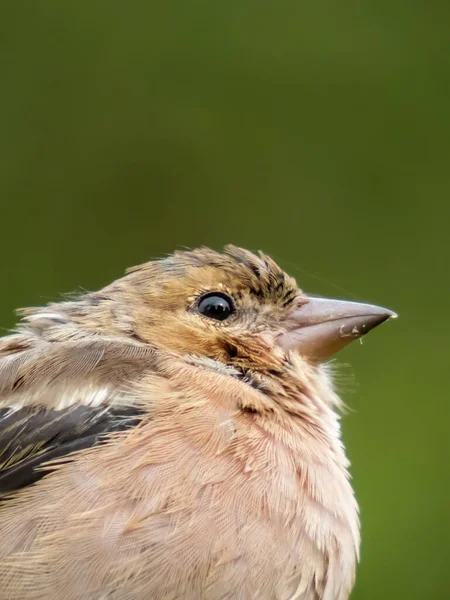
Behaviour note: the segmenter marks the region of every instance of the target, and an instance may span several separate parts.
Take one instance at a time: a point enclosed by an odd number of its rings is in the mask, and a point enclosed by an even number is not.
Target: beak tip
[[[382,309],[382,313],[380,313],[380,317],[383,319],[379,322],[381,323],[385,322],[391,319],[396,319],[400,316],[395,312],[389,309]]]
[[[365,317],[361,317],[364,321],[364,328],[365,330],[363,334],[367,333],[379,325],[388,321],[391,319],[398,319],[398,314],[388,309],[380,307],[377,311],[374,311],[372,315],[368,315]],[[356,316],[355,320],[358,318]]]

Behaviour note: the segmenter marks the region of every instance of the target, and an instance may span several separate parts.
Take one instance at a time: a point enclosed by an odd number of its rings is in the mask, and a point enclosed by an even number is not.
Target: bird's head
[[[183,354],[209,358],[240,369],[264,373],[272,370],[292,352],[311,364],[317,364],[327,359],[344,346],[394,315],[390,310],[371,305],[312,297],[304,293],[293,278],[289,276],[269,257],[261,253],[257,254],[232,246],[227,246],[223,254],[206,248],[176,253],[165,259],[147,263],[130,269],[127,275],[99,293],[100,297],[115,299],[115,318],[109,319],[140,341]]]

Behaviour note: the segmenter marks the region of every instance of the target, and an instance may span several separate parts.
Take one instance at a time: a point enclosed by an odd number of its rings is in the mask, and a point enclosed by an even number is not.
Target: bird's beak
[[[303,297],[292,313],[288,321],[287,331],[279,336],[278,342],[284,350],[296,350],[301,354],[315,361],[319,362],[329,358],[352,341],[364,335],[372,329],[390,318],[396,318],[397,314],[385,308],[369,304],[331,299],[311,297]]]

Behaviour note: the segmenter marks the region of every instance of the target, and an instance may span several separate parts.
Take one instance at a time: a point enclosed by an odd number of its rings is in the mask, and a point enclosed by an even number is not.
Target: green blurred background
[[[450,289],[449,281],[450,105],[450,3],[389,0],[339,2],[174,0],[154,2],[16,0],[2,3],[0,23],[0,81],[1,323],[6,329],[14,324],[13,310],[18,306],[41,304],[79,287],[94,289],[119,276],[126,267],[172,251],[175,247],[209,245],[218,248],[229,242],[270,253],[310,292],[384,304],[398,311],[401,317],[341,353],[339,361],[352,364],[353,381],[342,375],[343,397],[353,410],[344,420],[344,433],[362,513],[363,535],[362,559],[352,600],[450,598],[449,550],[450,538],[448,431],[450,413],[448,356]]]

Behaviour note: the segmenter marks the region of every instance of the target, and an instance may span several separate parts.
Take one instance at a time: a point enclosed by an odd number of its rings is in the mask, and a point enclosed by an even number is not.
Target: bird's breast
[[[95,447],[22,493],[19,502],[12,502],[3,510],[0,564],[8,564],[8,570],[0,568],[0,600],[47,598],[57,600],[80,600],[87,597],[132,600],[155,598],[197,600],[241,599],[284,600],[295,597],[304,600],[346,600],[353,580],[357,523],[353,496],[343,467],[335,462],[334,454],[314,445],[304,454],[307,432],[300,445],[293,444],[294,430],[282,431],[273,424],[265,426],[254,415],[215,407],[198,399],[187,406],[162,410],[154,419],[103,446]]]

